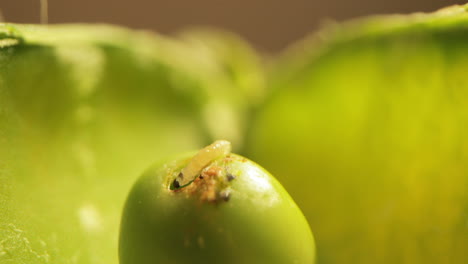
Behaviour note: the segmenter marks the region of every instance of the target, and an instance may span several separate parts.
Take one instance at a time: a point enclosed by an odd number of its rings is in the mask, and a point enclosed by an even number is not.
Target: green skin
[[[177,191],[171,190],[171,185],[177,174],[187,163],[191,155],[156,167],[150,170],[139,179],[129,195],[122,218],[120,241],[120,264],[188,263],[314,263],[315,247],[313,237],[309,226],[300,210],[279,182],[260,166],[240,156],[231,154],[229,161],[219,158],[210,165],[221,166],[236,178],[227,182],[225,171],[218,176],[222,186],[230,188],[230,199],[226,201],[221,199],[214,201],[201,200],[199,195],[188,194],[182,188]]]

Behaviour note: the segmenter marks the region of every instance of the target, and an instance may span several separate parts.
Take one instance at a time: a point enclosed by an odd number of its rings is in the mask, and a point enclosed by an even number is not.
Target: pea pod
[[[126,192],[138,175],[156,159],[202,146],[212,133],[203,120],[201,101],[219,101],[214,98],[236,93],[232,88],[234,80],[217,69],[231,61],[227,58],[223,59],[215,53],[205,59],[206,68],[198,67],[199,50],[187,40],[159,36],[152,33],[102,25],[63,25],[45,26],[0,24],[0,263],[31,264],[44,264],[48,263],[73,264],[117,263],[118,228]],[[211,33],[212,39],[217,39],[218,47],[230,46],[241,54],[248,49],[241,46],[242,40],[231,41],[219,34]],[[215,79],[224,84],[222,92],[214,95],[204,88],[210,79]],[[237,125],[230,122],[239,119],[234,113],[231,119],[224,119],[224,125],[236,130]],[[255,62],[250,63],[250,53],[246,51],[241,63],[257,67]],[[245,68],[232,66],[230,71],[237,74]],[[229,109],[237,107],[235,102],[230,101],[224,105]],[[195,100],[192,94],[199,94],[202,99]],[[197,67],[198,76],[192,67]],[[192,33],[195,40],[198,34]],[[247,80],[244,85],[251,86]]]
[[[468,155],[466,126],[468,122],[468,80],[466,76],[468,65],[468,14],[466,5],[447,8],[432,14],[421,13],[405,16],[380,16],[334,25],[291,48],[289,53],[282,58],[270,81],[274,94],[258,116],[251,134],[249,155],[272,171],[291,193],[314,228],[319,263],[466,263],[468,259],[466,252],[468,245],[467,211]]]

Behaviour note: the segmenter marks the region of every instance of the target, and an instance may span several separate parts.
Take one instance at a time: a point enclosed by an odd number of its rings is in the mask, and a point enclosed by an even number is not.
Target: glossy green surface
[[[435,14],[417,14],[410,16],[379,17],[337,26],[302,43],[282,60],[270,84],[277,90],[268,105],[263,109],[252,131],[249,155],[276,175],[301,208],[312,226],[316,240],[319,263],[466,263],[468,259],[468,177],[467,173],[468,155],[468,14],[464,7],[454,7]]]
[[[120,264],[181,263],[314,263],[315,247],[311,231],[301,211],[280,184],[266,171],[258,165],[237,155],[233,155],[231,160],[221,165],[236,178],[230,182],[231,188],[230,200],[216,203],[199,200],[197,196],[189,195],[184,192],[174,192],[169,189],[169,184],[174,178],[169,172],[175,168],[182,168],[187,162],[187,156],[155,167],[143,175],[134,186],[128,198],[123,215],[120,239]]]

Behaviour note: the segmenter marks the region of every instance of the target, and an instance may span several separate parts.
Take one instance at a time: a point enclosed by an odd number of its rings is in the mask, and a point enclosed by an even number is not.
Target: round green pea
[[[264,169],[257,164],[243,157],[233,154],[227,154],[215,159],[208,165],[202,168],[196,178],[184,187],[177,186],[177,179],[181,177],[181,172],[191,160],[193,153],[173,161],[158,165],[146,172],[136,183],[130,193],[125,206],[122,220],[119,247],[120,264],[189,263],[314,263],[315,249],[313,236],[308,224],[299,208],[279,182]]]

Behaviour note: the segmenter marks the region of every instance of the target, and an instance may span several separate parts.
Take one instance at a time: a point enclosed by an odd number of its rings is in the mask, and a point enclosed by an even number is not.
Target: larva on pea
[[[210,145],[200,150],[189,162],[186,167],[184,167],[172,184],[174,188],[178,188],[183,187],[187,185],[191,182],[199,175],[202,170],[214,160],[231,152],[231,143],[225,140],[218,140]]]

